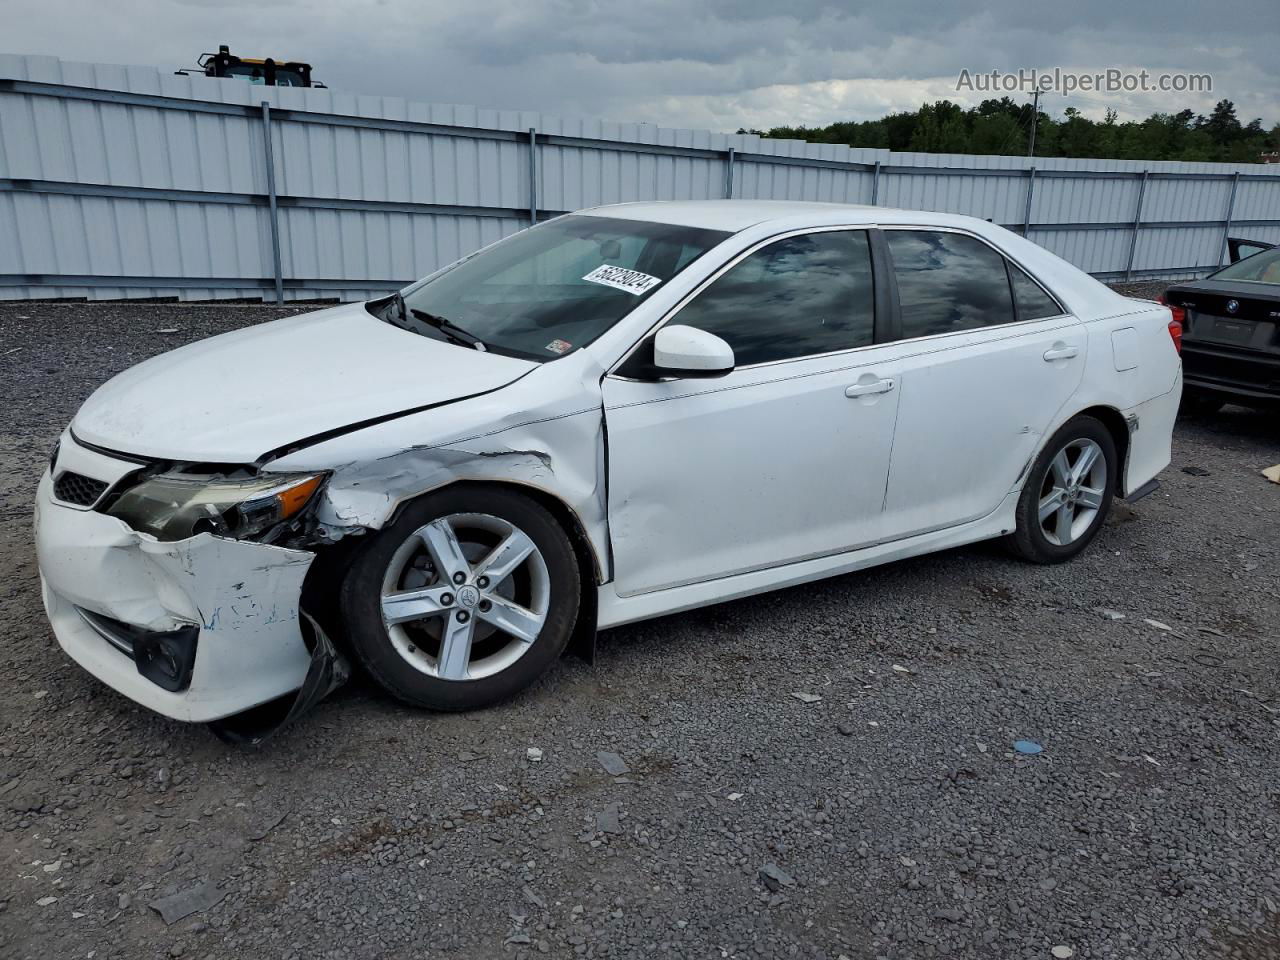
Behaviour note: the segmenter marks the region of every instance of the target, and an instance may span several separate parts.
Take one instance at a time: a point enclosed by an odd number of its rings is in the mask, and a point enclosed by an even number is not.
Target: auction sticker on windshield
[[[661,279],[638,271],[605,264],[587,274],[581,279],[611,287],[639,296],[662,282]]]

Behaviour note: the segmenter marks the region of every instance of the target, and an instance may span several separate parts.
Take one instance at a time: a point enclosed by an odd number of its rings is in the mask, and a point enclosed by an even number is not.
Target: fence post
[[[878,205],[878,192],[881,170],[881,163],[878,159],[874,164],[870,205]]]
[[[735,148],[729,147],[726,154],[725,187],[725,198],[732,199],[734,195]]]
[[[1141,176],[1130,241],[1128,256],[1125,271],[1125,281],[1131,280],[1138,236],[1141,228],[1142,214],[1145,192],[1149,174],[1149,170],[1143,169]]]
[[[1033,164],[1028,170],[1028,184],[1026,193],[1024,210],[1023,233],[1024,238],[1029,238],[1029,231],[1035,182],[1036,167]]]
[[[538,194],[537,185],[537,131],[535,126],[528,129],[529,145],[529,196],[531,225],[536,225],[538,221],[537,198]]]
[[[270,102],[263,100],[261,105],[264,141],[264,154],[273,260],[275,297],[277,304],[283,304],[283,285],[282,264],[275,179],[270,108]]]
[[[1219,255],[1219,266],[1222,266],[1227,254],[1229,236],[1231,229],[1236,195],[1240,172],[1236,171],[1232,175],[1230,192],[1226,215],[1222,242]]]

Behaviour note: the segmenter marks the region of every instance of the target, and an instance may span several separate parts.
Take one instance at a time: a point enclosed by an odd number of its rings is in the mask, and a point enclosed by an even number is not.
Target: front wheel
[[[377,534],[357,558],[341,587],[341,608],[355,654],[366,671],[391,694],[416,706],[451,711],[474,709],[506,699],[533,683],[555,662],[567,645],[580,606],[580,584],[575,554],[564,530],[544,507],[513,491],[459,486],[431,494],[411,504],[391,526]]]
[[[1023,488],[1016,511],[1016,528],[1007,541],[1014,553],[1032,562],[1047,564],[1066,562],[1079,554],[1097,534],[1106,519],[1115,490],[1119,462],[1114,440],[1105,426],[1093,417],[1082,415],[1072,419],[1053,435],[1033,464]]]

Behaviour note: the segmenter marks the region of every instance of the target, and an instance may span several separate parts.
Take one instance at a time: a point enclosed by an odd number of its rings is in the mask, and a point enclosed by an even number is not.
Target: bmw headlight
[[[120,519],[137,531],[147,533],[163,541],[181,540],[204,532],[236,539],[255,539],[298,515],[313,497],[323,482],[324,474],[273,474],[235,479],[161,474],[144,480],[121,494],[104,512]]]

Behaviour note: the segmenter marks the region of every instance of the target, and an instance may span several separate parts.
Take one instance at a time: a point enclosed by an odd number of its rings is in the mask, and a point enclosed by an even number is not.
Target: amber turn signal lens
[[[324,476],[315,476],[304,480],[297,484],[277,494],[281,511],[281,519],[287,519],[302,509],[321,484]]]

